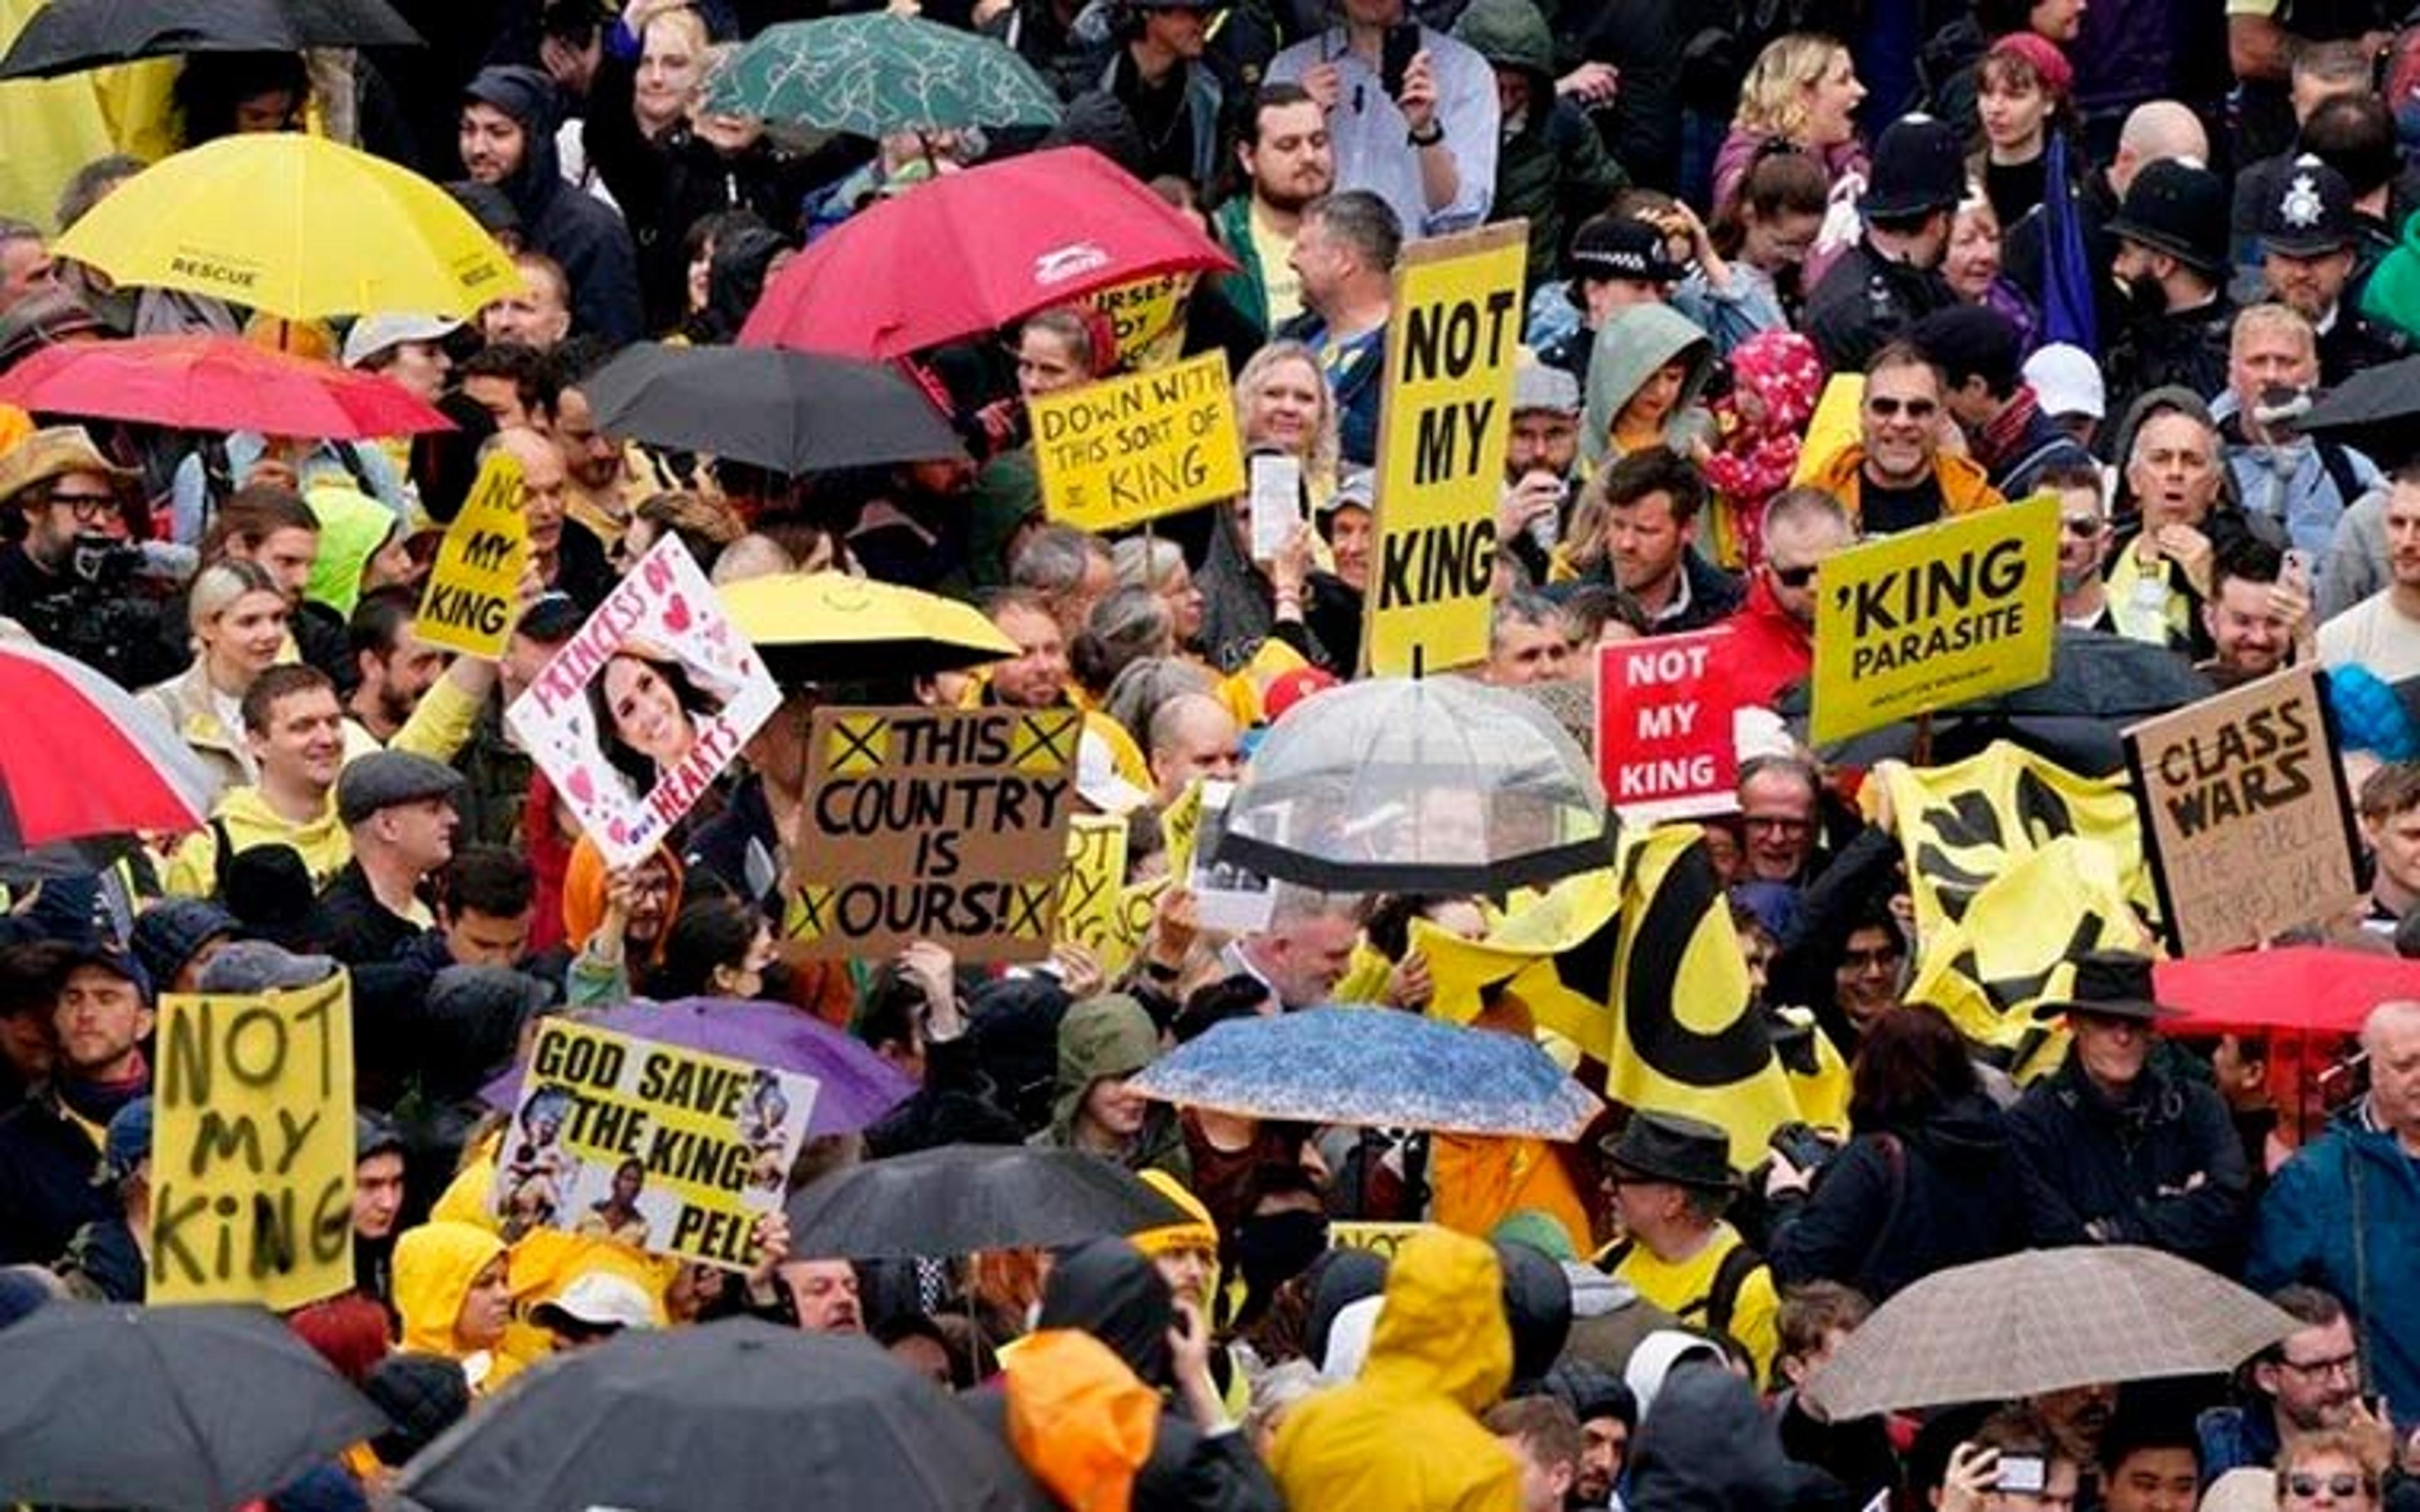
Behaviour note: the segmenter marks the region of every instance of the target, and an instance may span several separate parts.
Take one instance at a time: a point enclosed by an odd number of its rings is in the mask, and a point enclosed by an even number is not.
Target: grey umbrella
[[[52,0],[34,12],[0,63],[0,79],[54,77],[142,58],[215,52],[293,53],[308,47],[422,46],[422,39],[384,0],[209,0],[205,3],[171,4],[157,0]]]
[[[743,462],[791,477],[832,470],[963,455],[963,445],[932,401],[893,369],[874,363],[769,347],[681,347],[643,342],[626,349],[582,386],[599,429],[614,436]]]
[[[411,1461],[396,1487],[396,1504],[421,1512],[576,1512],[595,1508],[649,1509],[653,1512],[789,1512],[804,1508],[879,1508],[886,1512],[1008,1512],[1049,1506],[1003,1443],[944,1392],[861,1335],[801,1332],[747,1318],[669,1331],[633,1331],[603,1345],[550,1360],[523,1375],[504,1396],[456,1426]]]
[[[2181,1258],[2148,1248],[2112,1245],[2033,1250],[1935,1273],[1893,1296],[1853,1334],[1807,1387],[1806,1396],[1835,1422],[1900,1409],[2002,1400],[2090,1384],[2224,1373],[2303,1325],[2242,1287]]]
[[[936,1148],[857,1165],[803,1188],[787,1205],[793,1254],[854,1258],[959,1255],[992,1249],[1057,1246],[1107,1235],[1124,1235],[1189,1221],[1183,1209],[1114,1163],[1076,1150],[1013,1146],[957,1145]]]
[[[223,1512],[279,1489],[348,1444],[387,1430],[387,1418],[275,1317],[255,1306],[189,1305],[147,1307],[55,1302],[0,1334],[0,1504],[147,1508],[167,1512]]]

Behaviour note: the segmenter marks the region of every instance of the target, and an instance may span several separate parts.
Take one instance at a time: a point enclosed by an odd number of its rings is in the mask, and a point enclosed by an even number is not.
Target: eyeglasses
[[[2332,1497],[2340,1500],[2370,1491],[2369,1483],[2358,1475],[2348,1473],[2331,1475],[2324,1478],[2310,1473],[2295,1473],[2286,1476],[2286,1486],[2291,1495],[2304,1498],[2316,1497],[2323,1489]]]
[[[1921,398],[1900,399],[1894,396],[1882,395],[1868,397],[1867,405],[1870,411],[1880,418],[1893,418],[1904,413],[1909,419],[1920,421],[1931,418],[1939,408],[1934,400]]]
[[[1803,589],[1810,585],[1816,578],[1820,564],[1812,563],[1785,567],[1768,563],[1768,569],[1776,582],[1781,586],[1792,589]]]
[[[2099,516],[2063,516],[2060,522],[2062,531],[2069,536],[2078,539],[2089,539],[2101,533],[2105,524]]]
[[[1743,828],[1748,830],[1763,830],[1788,834],[1807,833],[1814,826],[1811,820],[1792,816],[1744,815],[1740,821]]]
[[[2358,1375],[2358,1356],[2354,1352],[2306,1362],[2299,1362],[2282,1358],[2277,1362],[2281,1367],[2304,1377],[2316,1377],[2335,1375],[2352,1377]]]
[[[52,505],[69,509],[77,521],[83,523],[98,523],[105,518],[119,506],[117,499],[111,494],[75,494],[53,493],[47,501]]]

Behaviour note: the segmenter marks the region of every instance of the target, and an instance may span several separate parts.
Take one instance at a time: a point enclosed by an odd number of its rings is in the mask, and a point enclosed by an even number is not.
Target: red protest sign
[[[1730,630],[1718,628],[1695,633],[1600,644],[1597,656],[1596,754],[1606,795],[1623,822],[1641,824],[1735,810],[1737,761],[1732,717],[1741,701],[1722,663]]]

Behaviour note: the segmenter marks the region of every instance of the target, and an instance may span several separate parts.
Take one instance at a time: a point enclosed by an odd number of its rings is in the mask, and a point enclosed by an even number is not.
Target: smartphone
[[[2285,568],[2304,585],[2308,586],[2312,581],[2312,569],[2311,553],[2306,549],[2296,548],[2283,551],[2283,562]]]
[[[1998,1492],[2036,1495],[2042,1491],[2046,1484],[2046,1461],[2041,1456],[2004,1455],[1999,1459],[1994,1488]]]
[[[1405,75],[1412,61],[1420,49],[1419,26],[1417,22],[1406,21],[1388,27],[1383,37],[1381,72],[1382,88],[1389,99],[1400,99]]]

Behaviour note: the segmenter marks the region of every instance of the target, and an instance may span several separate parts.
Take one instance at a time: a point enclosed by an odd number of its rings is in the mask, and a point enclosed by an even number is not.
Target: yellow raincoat
[[[466,1350],[457,1337],[456,1324],[463,1304],[480,1272],[505,1251],[496,1235],[469,1225],[437,1220],[405,1231],[396,1241],[393,1269],[395,1302],[403,1320],[402,1350],[432,1353],[463,1362],[467,1368],[486,1351]]]
[[[1483,1242],[1442,1230],[1426,1228],[1404,1242],[1392,1263],[1366,1362],[1357,1381],[1301,1401],[1283,1420],[1270,1461],[1288,1505],[1327,1512],[1518,1512],[1520,1472],[1513,1458],[1475,1416],[1497,1400],[1510,1382],[1513,1349],[1500,1303],[1502,1278],[1494,1250]]]

